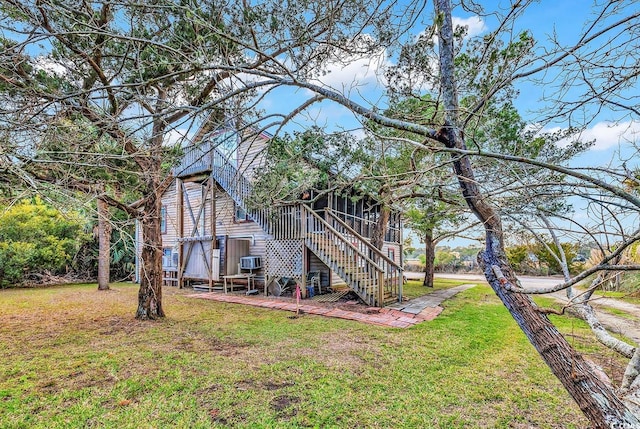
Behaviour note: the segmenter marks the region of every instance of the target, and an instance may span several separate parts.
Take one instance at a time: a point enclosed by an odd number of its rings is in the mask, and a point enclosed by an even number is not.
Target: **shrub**
[[[87,235],[82,232],[82,220],[76,213],[68,213],[64,215],[60,212],[44,203],[39,197],[33,199],[25,200],[6,208],[0,212],[0,287],[6,287],[22,283],[32,275],[41,273],[64,274],[71,260],[82,243],[88,239]]]

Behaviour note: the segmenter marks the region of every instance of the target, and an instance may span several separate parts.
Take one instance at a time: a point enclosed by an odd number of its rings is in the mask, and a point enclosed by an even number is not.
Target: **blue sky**
[[[539,44],[545,45],[549,37],[555,33],[560,41],[569,44],[576,41],[584,25],[592,13],[591,3],[586,1],[557,0],[533,3],[518,22],[516,30],[530,30]],[[331,72],[322,78],[323,83],[337,89],[343,89],[357,100],[362,100],[364,104],[373,104],[379,107],[384,106],[384,98],[381,94],[380,70],[389,60],[381,51],[381,56],[367,59],[358,59],[346,66],[331,66]],[[581,164],[596,165],[607,164],[615,155],[620,143],[627,139],[635,139],[635,134],[640,132],[640,123],[624,120],[619,123],[613,123],[618,117],[604,110],[583,134],[583,140],[596,140],[592,150],[585,154],[578,160]],[[332,102],[324,102],[307,109],[306,118],[300,117],[295,128],[301,129],[313,122],[331,129],[354,129],[360,127],[355,116],[345,108]],[[535,122],[540,109],[544,108],[541,98],[551,88],[538,86],[528,83],[520,83],[517,87],[520,91],[515,103],[522,116],[529,121]],[[263,106],[267,112],[280,111],[285,112],[302,100],[308,98],[310,93],[304,90],[299,90],[292,94],[290,91],[278,91],[277,96],[269,96]],[[498,24],[490,15],[487,19],[475,16],[458,9],[454,14],[454,23],[467,25],[471,35],[481,35],[494,28]],[[566,123],[549,124],[547,129],[556,129],[566,127]],[[506,2],[485,2],[486,11],[490,10],[492,4],[500,6]],[[423,21],[430,22],[432,17],[426,16]],[[293,125],[286,129],[294,129]],[[416,33],[422,29],[417,28]]]
[[[518,22],[516,30],[529,30],[542,48],[554,34],[561,43],[569,45],[576,42],[592,13],[591,2],[570,0],[534,2]],[[635,141],[640,130],[640,118],[620,118],[619,114],[604,109],[595,118],[581,136],[584,141],[595,141],[591,149],[574,160],[574,165],[587,166],[600,166],[619,165],[621,160],[628,158],[633,151],[627,142]],[[379,107],[384,106],[384,98],[381,94],[381,82],[379,78],[379,71],[389,60],[382,52],[380,57],[365,59],[359,59],[347,66],[333,66],[329,74],[322,78],[322,82],[336,89],[346,88],[354,98]],[[353,114],[345,108],[331,102],[323,102],[307,110],[307,119],[299,118],[296,124],[300,129],[313,122],[331,129],[355,129],[359,127],[359,123]],[[516,86],[520,93],[515,102],[516,106],[527,121],[536,123],[540,110],[546,108],[542,98],[552,88],[528,83],[521,83]],[[489,17],[485,19],[458,10],[454,15],[454,23],[468,25],[470,35],[480,35],[495,28],[497,22]],[[279,110],[285,112],[297,102],[308,97],[309,93],[302,89],[293,94],[287,91],[279,93],[277,97],[269,97],[264,107],[269,111]],[[568,125],[562,122],[548,124],[545,129],[552,130],[564,128]],[[456,240],[447,244],[454,246],[468,244],[466,240]],[[490,9],[489,3],[497,4],[501,2],[482,2],[486,9]],[[580,216],[584,213],[580,208],[575,216]],[[424,22],[431,22],[431,17],[425,17]],[[639,161],[631,159],[630,166]]]

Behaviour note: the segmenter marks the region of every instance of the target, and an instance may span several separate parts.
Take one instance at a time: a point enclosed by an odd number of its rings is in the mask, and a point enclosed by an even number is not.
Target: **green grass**
[[[636,305],[640,305],[640,290],[638,285],[640,284],[640,274],[631,272],[624,273],[622,283],[619,291],[611,291],[599,289],[594,292],[594,295],[609,298],[615,298]],[[590,286],[593,276],[592,276],[582,282],[576,289],[583,291],[586,287]]]
[[[597,311],[600,311],[629,320],[638,321],[638,317],[623,310],[618,309],[616,308],[604,306],[599,306]]]
[[[423,286],[423,282],[420,280],[410,280],[405,284],[403,286],[403,296],[408,299],[412,299],[432,292],[436,290],[446,289],[465,284],[473,283],[474,282],[446,279],[435,279],[433,288]]]
[[[594,295],[609,298],[615,298],[633,304],[640,305],[640,297],[638,297],[638,292],[633,292],[603,291],[599,290],[594,293]]]
[[[137,295],[137,285],[115,284],[110,292],[98,292],[94,284],[32,290],[0,291],[0,428],[166,428],[238,427],[243,428],[477,428],[574,428],[587,426],[584,418],[487,286],[474,287],[445,302],[445,311],[437,318],[408,329],[383,328],[351,321],[308,315],[292,320],[286,312],[193,299],[178,290],[166,287],[164,299],[167,318],[156,322],[139,322],[133,319]],[[570,333],[577,346],[595,355],[603,355],[602,349],[583,346],[580,339],[588,335],[580,321],[563,319],[561,328]]]

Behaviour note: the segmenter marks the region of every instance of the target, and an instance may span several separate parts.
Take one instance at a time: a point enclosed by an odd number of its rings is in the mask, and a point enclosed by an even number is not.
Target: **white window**
[[[250,221],[250,219],[247,215],[246,211],[241,207],[237,205],[235,205],[235,222],[245,222]]]

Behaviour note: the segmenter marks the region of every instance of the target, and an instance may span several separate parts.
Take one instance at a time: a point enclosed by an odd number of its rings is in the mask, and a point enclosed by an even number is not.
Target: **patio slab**
[[[188,295],[189,297],[236,304],[248,305],[271,309],[295,312],[299,311],[310,314],[356,321],[374,325],[398,328],[408,328],[424,321],[430,321],[439,315],[444,309],[439,305],[445,300],[464,290],[474,286],[473,284],[467,284],[448,289],[439,290],[427,295],[409,301],[405,303],[397,303],[370,313],[364,313],[345,310],[337,308],[329,308],[315,305],[307,300],[302,304],[298,306],[294,303],[281,301],[274,298],[270,298],[219,293],[215,292],[200,293]]]

